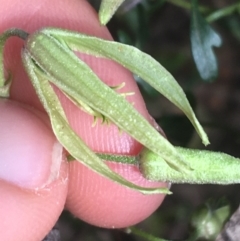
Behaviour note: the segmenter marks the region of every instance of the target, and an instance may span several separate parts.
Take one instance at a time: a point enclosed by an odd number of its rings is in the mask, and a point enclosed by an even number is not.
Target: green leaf
[[[36,65],[30,54],[26,48],[22,54],[24,65],[41,101],[50,118],[54,133],[59,141],[69,152],[77,160],[87,166],[94,171],[118,183],[134,190],[142,192],[143,194],[166,193],[168,194],[171,193],[168,189],[162,188],[149,188],[141,187],[130,182],[126,180],[119,175],[114,172],[99,158],[94,153],[77,135],[71,128],[68,123],[62,106],[44,73]]]
[[[191,27],[191,45],[193,57],[199,73],[203,80],[210,81],[216,78],[218,74],[218,69],[217,60],[213,51],[213,47],[219,47],[221,44],[221,39],[219,35],[215,32],[207,22],[201,15],[198,8],[197,0],[192,0],[192,4]]]
[[[222,229],[224,224],[229,216],[230,212],[230,206],[226,204],[224,206],[217,208],[214,206],[218,203],[214,203],[213,200],[209,200],[208,202],[201,206],[196,210],[195,211],[192,217],[191,224],[191,225],[196,231],[197,236],[198,238],[197,240],[201,239],[208,240],[216,240],[216,238],[219,233]]]
[[[133,234],[140,237],[144,240],[149,241],[169,241],[171,240],[167,240],[156,237],[146,232],[135,227],[130,227],[126,229],[126,232],[129,233]]]
[[[117,93],[111,88],[102,82],[89,66],[81,60],[67,47],[65,43],[60,42],[47,33],[46,35],[45,31],[35,33],[29,37],[25,46],[31,54],[31,55],[37,65],[38,64],[45,74],[47,79],[53,83],[73,100],[81,105],[82,103],[103,116],[118,126],[121,130],[125,131],[145,146],[162,157],[167,161],[169,165],[180,171],[184,171],[189,170],[184,161],[171,144],[141,115],[138,112],[123,96]]]
[[[216,241],[224,241],[227,239],[238,240],[239,238],[240,228],[239,224],[240,218],[240,209],[238,206],[238,208],[232,215],[228,221],[224,226],[221,231],[217,237]]]
[[[102,25],[106,25],[112,17],[118,8],[124,1],[125,0],[102,0],[100,7],[99,14],[99,18],[100,22]]]
[[[74,50],[100,57],[103,57],[111,59],[119,63],[126,68],[143,79],[172,102],[179,108],[182,110],[192,123],[205,145],[209,144],[208,138],[202,127],[198,121],[182,89],[172,75],[160,64],[153,58],[134,47],[111,41],[108,41],[101,39],[74,32],[52,29],[44,29],[44,33],[54,37],[60,41],[64,41],[68,46]]]

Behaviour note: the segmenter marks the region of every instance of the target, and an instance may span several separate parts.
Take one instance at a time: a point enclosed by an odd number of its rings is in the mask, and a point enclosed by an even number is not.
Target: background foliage
[[[218,64],[217,77],[213,77],[203,80],[197,69],[191,50],[191,34],[193,30],[191,23],[191,2],[186,0],[127,0],[120,8],[108,25],[109,29],[115,40],[135,46],[152,56],[170,71],[184,89],[200,121],[208,133],[211,144],[207,149],[228,153],[234,156],[240,157],[240,80],[240,54],[239,50],[240,44],[240,1],[224,0],[220,1],[214,0],[198,1],[197,9],[203,18],[220,36],[222,43],[221,47],[214,50]],[[239,185],[226,186],[206,185],[173,185],[171,189],[174,194],[166,198],[162,206],[150,217],[141,223],[137,227],[157,237],[161,237],[170,240],[186,240],[192,235],[195,229],[190,227],[193,213],[199,212],[199,207],[211,210],[225,203],[232,213],[238,206],[240,197]],[[203,149],[200,139],[196,136],[190,123],[183,114],[159,94],[141,80],[136,78],[145,100],[150,113],[162,127],[172,144],[193,148]],[[61,232],[62,240],[71,241],[79,240],[92,241],[138,241],[146,239],[137,235],[128,234],[122,230],[107,230],[94,227],[73,218],[69,213],[63,212],[58,224]],[[89,0],[94,7],[98,10],[100,2],[99,0]],[[208,46],[209,50],[213,46]],[[204,240],[195,238],[194,240]],[[213,200],[209,203],[209,199]]]

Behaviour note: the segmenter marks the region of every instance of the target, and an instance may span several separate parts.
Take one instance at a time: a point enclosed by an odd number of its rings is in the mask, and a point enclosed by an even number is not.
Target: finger
[[[70,163],[69,192],[67,200],[67,207],[70,211],[83,220],[94,225],[110,228],[120,228],[133,225],[143,220],[156,210],[163,200],[164,195],[143,195],[135,191],[130,190],[96,174],[81,164],[74,162]],[[125,133],[120,133],[118,128],[112,125],[102,125],[100,119],[95,127],[92,126],[93,122],[93,117],[83,112],[78,111],[76,107],[69,103],[67,99],[62,98],[62,102],[70,122],[75,131],[81,136],[91,149],[97,152],[130,155],[137,155],[142,147],[141,145]],[[141,113],[148,119],[150,119],[140,94],[129,72],[111,61],[99,59],[99,60],[84,56],[84,60],[88,63],[99,77],[111,86],[116,86],[124,81],[126,85],[120,92],[136,92],[133,96],[127,98],[134,106]],[[137,167],[130,165],[109,163],[110,167],[130,181],[142,186],[154,187],[159,186],[165,187],[166,184],[162,184],[150,182],[143,178]]]
[[[70,168],[70,181],[69,196],[67,206],[74,214],[93,224],[108,227],[119,227],[129,225],[129,217],[125,215],[129,210],[133,210],[131,222],[132,224],[140,221],[144,218],[151,214],[162,201],[163,195],[144,196],[124,188],[122,192],[119,191],[122,197],[117,199],[111,194],[115,193],[116,188],[116,184],[109,182],[101,185],[95,174],[92,172],[87,173],[83,166],[77,163],[71,163]],[[30,1],[26,1],[25,12],[23,16],[21,7],[16,8],[21,10],[15,19],[18,19],[18,26],[24,26],[25,30],[33,30],[43,26],[54,26],[77,30],[104,38],[111,39],[109,34],[104,27],[100,26],[95,12],[89,7],[85,1],[64,1],[58,2],[54,0],[50,4],[46,1],[34,1],[34,8]],[[93,118],[85,113],[75,108],[64,96],[60,95],[61,100],[71,124],[76,131],[93,150],[103,152],[129,154],[134,155],[140,151],[141,145],[124,133],[120,135],[118,129],[112,126],[108,127],[99,125],[92,129],[92,124]],[[97,59],[84,55],[80,56],[90,65],[103,81],[110,85],[116,85],[124,81],[128,85],[121,91],[135,91],[134,97],[128,97],[129,101],[133,102],[136,109],[147,118],[149,118],[143,102],[131,74],[122,67],[108,60]],[[24,80],[20,83],[15,81],[12,91],[12,97],[26,103],[31,103],[39,108],[40,106],[33,92],[27,83],[27,79],[22,70],[22,66],[16,63],[14,72]],[[130,179],[134,176],[132,166],[127,165],[125,170],[126,178]],[[114,216],[110,214],[120,206],[126,207],[126,213],[120,211]],[[22,93],[17,92],[21,86],[28,89],[31,94],[27,96]],[[146,185],[151,183],[144,181],[138,172],[139,178],[136,183]],[[122,165],[116,165],[116,171],[121,172]],[[99,190],[94,193],[90,192],[93,187]],[[86,178],[81,180],[82,173],[86,173]],[[88,197],[96,201],[90,204]],[[129,206],[125,200],[135,204]],[[105,205],[97,207],[98,203],[104,203]],[[102,190],[106,190],[105,195],[101,195]],[[24,22],[19,22],[20,18],[24,18]],[[35,18],[31,17],[33,12],[35,12]],[[104,224],[101,220],[108,218]],[[26,17],[27,10],[30,17]],[[89,210],[85,214],[82,210]],[[34,9],[37,4],[38,10]],[[94,181],[89,183],[89,179]],[[31,25],[28,24],[31,19]],[[8,55],[8,61],[11,57]],[[40,8],[38,4],[41,2]],[[16,47],[18,43],[14,43]],[[102,207],[101,211],[98,207]],[[7,25],[8,27],[12,20]]]
[[[41,240],[51,228],[58,218],[64,206],[67,192],[67,186],[66,182],[67,176],[67,163],[62,161],[62,147],[56,140],[47,124],[46,117],[30,108],[9,100],[0,99],[0,111],[1,115],[0,122],[0,210],[1,223],[0,228],[0,240]]]
[[[49,26],[81,31],[85,33],[105,38],[110,38],[110,34],[105,27],[100,27],[98,22],[94,21],[91,16],[96,15],[93,9],[89,6],[85,0],[58,1],[54,0],[50,2],[45,0],[35,0],[37,1],[25,0],[20,2],[15,0],[6,2],[2,0],[2,6],[0,10],[0,21],[1,19],[0,33],[10,28],[19,28],[31,33],[43,27]],[[39,101],[33,88],[23,68],[20,53],[23,46],[23,40],[16,38],[10,38],[7,42],[5,48],[5,53],[4,57],[6,70],[11,71],[13,83],[11,87],[11,98],[23,103],[29,104],[43,110],[42,106]]]
[[[118,228],[129,226],[140,222],[154,212],[161,203],[165,195],[157,195],[145,196],[114,183],[94,173],[84,166],[78,163],[70,163],[69,193],[66,206],[73,213],[85,221],[94,225],[111,228],[113,227]],[[65,98],[63,96],[61,100],[70,122],[75,131],[81,136],[91,149],[98,152],[113,153],[132,155],[137,155],[142,148],[140,144],[124,133],[119,133],[118,127],[102,125],[100,120],[95,127],[92,127],[93,121],[93,117],[85,113],[80,111]],[[120,90],[121,93],[128,92],[135,92],[134,96],[126,98],[134,105],[134,107],[150,121],[149,116],[136,84],[128,71],[114,62],[104,59],[97,59],[87,55],[79,54],[80,58],[86,62],[102,80],[110,86],[116,86],[125,82],[126,86]],[[165,188],[166,184],[153,183],[144,179],[138,169],[134,166],[109,163],[109,166],[127,179],[139,185],[151,187],[161,186]],[[94,19],[98,22],[96,15],[88,16]]]

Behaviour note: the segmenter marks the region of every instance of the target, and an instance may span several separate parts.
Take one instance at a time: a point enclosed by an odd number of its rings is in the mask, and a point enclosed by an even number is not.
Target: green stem
[[[235,11],[240,10],[240,3],[236,3],[234,4],[229,6],[218,10],[216,11],[215,11],[209,15],[206,19],[209,23],[212,22],[213,22],[220,19],[221,18],[228,16],[234,13]]]
[[[240,10],[240,4],[238,3],[234,3],[236,4],[233,4],[224,8],[214,11],[207,17],[206,16],[206,21],[210,23],[218,20],[222,18],[230,15],[234,13],[235,11]],[[168,0],[166,1],[174,5],[175,5],[184,9],[191,10],[191,3],[184,0]],[[199,6],[199,11],[202,13],[209,13],[210,11],[210,9],[204,6]]]
[[[184,0],[168,0],[166,1],[174,5],[175,5],[184,9],[190,10],[192,6],[191,7],[191,3]],[[210,10],[210,9],[204,6],[199,6],[199,11],[203,13],[209,12]]]
[[[171,240],[167,240],[155,237],[152,235],[145,232],[141,230],[136,228],[137,227],[129,227],[131,228],[127,228],[126,232],[129,233],[131,233],[142,238],[146,239],[148,241],[169,241]]]
[[[135,156],[119,155],[112,154],[100,153],[95,153],[97,156],[103,160],[111,161],[116,162],[127,164],[132,164],[136,165],[138,164],[137,157],[139,156]],[[76,159],[70,155],[67,158],[68,161],[73,161]]]
[[[177,147],[176,148],[178,151],[185,159],[187,163],[191,166],[192,170],[184,173],[173,169],[160,157],[146,148],[143,149],[141,153],[137,156],[115,155],[110,154],[96,153],[100,158],[104,160],[118,162],[128,164],[132,164],[139,165],[142,173],[147,179],[154,181],[162,181],[174,183],[184,183],[207,184],[223,184],[223,185],[240,183],[240,159],[231,156],[223,153],[200,150],[196,150]],[[73,160],[75,159],[69,156],[68,160]]]
[[[13,28],[15,29],[9,29],[4,32],[0,37],[0,62],[2,65],[0,69],[0,97],[4,97],[5,98],[9,97],[9,93],[11,84],[11,75],[9,72],[7,78],[5,78],[4,61],[4,49],[5,43],[9,37],[16,36],[21,38],[25,41],[29,34],[22,30]]]
[[[104,160],[106,160],[110,161],[123,163],[128,164],[135,164],[139,163],[137,161],[137,157],[135,156],[118,155],[112,155],[108,154],[96,153],[98,157]]]

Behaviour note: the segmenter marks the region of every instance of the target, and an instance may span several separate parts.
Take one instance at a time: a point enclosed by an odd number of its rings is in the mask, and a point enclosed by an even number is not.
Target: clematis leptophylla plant
[[[7,98],[11,85],[10,72],[5,79],[3,64],[3,51],[6,40],[11,36],[20,36],[25,42],[22,51],[22,60],[26,71],[51,121],[52,128],[57,138],[73,158],[80,161],[94,171],[120,184],[145,194],[162,193],[171,193],[167,188],[149,188],[137,186],[110,170],[102,159],[138,164],[142,172],[148,179],[172,182],[205,183],[217,183],[226,184],[234,182],[240,178],[235,175],[230,175],[235,178],[226,177],[226,172],[218,173],[224,166],[228,172],[236,170],[236,162],[233,158],[223,154],[177,148],[170,143],[136,111],[132,105],[126,101],[124,95],[118,94],[114,88],[103,83],[87,64],[82,61],[75,55],[74,51],[114,60],[145,80],[183,111],[192,123],[205,145],[209,143],[207,136],[197,119],[182,89],[168,71],[150,56],[133,47],[118,43],[105,40],[79,33],[60,29],[46,28],[30,34],[18,29],[10,29],[1,35],[1,57],[2,69],[0,79],[0,96]],[[119,127],[120,132],[124,131],[143,144],[144,149],[137,157],[128,157],[94,153],[70,127],[61,104],[52,88],[51,84],[55,85],[78,106],[94,117],[96,121],[99,117],[104,122],[111,122]],[[223,162],[214,161],[214,167],[217,172],[210,168],[213,159],[225,158]]]

